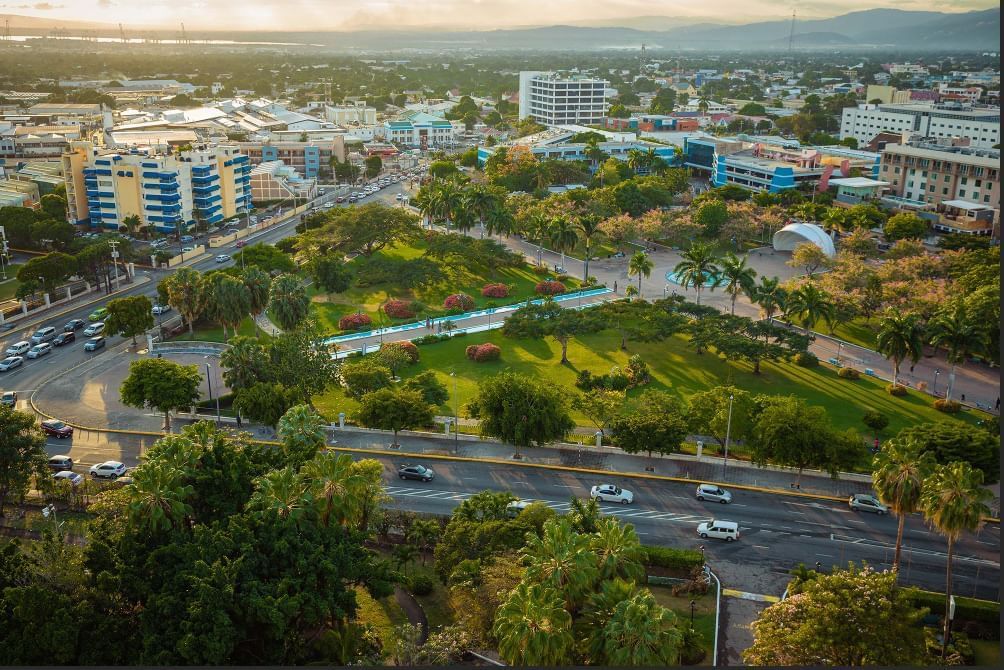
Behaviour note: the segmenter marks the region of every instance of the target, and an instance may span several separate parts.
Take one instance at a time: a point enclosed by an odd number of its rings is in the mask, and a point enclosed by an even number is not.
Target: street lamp
[[[815,565],[816,572],[820,572],[821,570],[821,562],[816,560]]]
[[[211,402],[214,398],[212,389],[211,368],[209,361],[205,365],[207,373],[207,382]],[[218,427],[221,423],[221,416],[219,396],[218,393],[215,399],[217,422]]]
[[[932,390],[932,394],[936,395],[938,377],[940,374],[940,369],[936,369],[934,374],[934,378]]]
[[[696,605],[696,600],[690,600],[690,610],[691,612],[690,619],[691,629],[694,625],[694,613]]]
[[[727,424],[727,429],[724,449],[723,472],[723,479],[725,474],[727,466],[728,453],[730,437],[731,424],[733,405],[734,395],[730,393],[729,400],[729,410]]]
[[[455,371],[449,374],[453,381],[454,417],[454,435],[455,439],[454,450],[454,455],[458,454],[459,438],[459,416],[457,385],[457,379]]]

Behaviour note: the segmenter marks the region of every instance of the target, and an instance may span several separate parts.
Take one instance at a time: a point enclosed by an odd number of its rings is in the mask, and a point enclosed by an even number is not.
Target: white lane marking
[[[872,547],[878,549],[894,549],[896,545],[875,540],[830,534],[831,541]],[[943,558],[947,558],[947,553],[930,550],[903,546],[902,551],[917,555],[923,555]],[[959,554],[955,554],[954,558],[959,560],[991,566],[1000,567],[999,562]]]
[[[735,507],[747,507],[749,506],[745,504],[741,504],[734,503],[730,504]]]
[[[768,547],[760,545],[752,545],[754,548],[765,549],[765,550],[769,548]]]

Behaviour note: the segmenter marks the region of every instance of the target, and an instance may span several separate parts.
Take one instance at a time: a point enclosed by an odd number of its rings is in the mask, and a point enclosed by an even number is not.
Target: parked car
[[[724,504],[730,503],[732,499],[732,494],[727,490],[721,488],[714,484],[702,484],[697,487],[696,497],[700,501],[707,500]]]
[[[590,493],[591,497],[598,502],[618,502],[624,504],[629,504],[633,503],[633,493],[610,484],[600,484],[602,485],[593,486]]]
[[[121,462],[113,461],[108,461],[91,466],[89,472],[92,477],[99,478],[104,478],[115,479],[124,474],[126,470],[125,466]]]
[[[194,250],[194,247],[190,246],[186,246],[181,249],[181,253],[186,253],[190,252]]]
[[[107,308],[100,308],[88,315],[88,320],[92,322],[101,321],[107,316],[108,312]]]
[[[69,481],[72,487],[75,487],[79,485],[84,481],[84,477],[78,473],[70,471],[60,471],[53,475],[54,480],[59,481]]]
[[[99,336],[90,339],[85,343],[84,348],[85,351],[96,351],[106,346],[106,338]]]
[[[155,304],[152,308],[151,312],[155,315],[163,314],[168,312],[172,309],[170,305],[164,304],[166,305]]]
[[[236,242],[235,247],[238,248],[242,248],[248,243],[244,240],[240,240]]]
[[[93,323],[84,330],[83,333],[84,336],[91,337],[102,333],[105,327],[105,322],[96,322],[98,323]]]
[[[23,362],[23,358],[19,356],[10,356],[0,361],[0,372],[5,372],[17,367],[21,366]]]
[[[53,348],[51,343],[46,342],[38,344],[31,348],[27,353],[27,358],[32,359],[37,359],[52,352]]]
[[[888,513],[888,507],[880,502],[877,498],[868,494],[855,494],[850,497],[848,502],[851,509],[855,511],[865,511],[875,513],[879,515],[884,515]]]
[[[27,353],[32,346],[30,342],[26,341],[20,341],[13,344],[6,350],[5,355],[8,356],[21,356]]]
[[[194,237],[189,235],[185,235],[180,238],[180,242],[185,243],[189,243],[194,242]]]
[[[717,520],[713,519],[709,521],[700,523],[697,528],[698,535],[702,538],[708,538],[723,539],[729,542],[739,539],[740,533],[738,523],[729,521]]]
[[[17,391],[5,391],[0,396],[0,406],[15,407],[18,399]]]
[[[72,470],[74,463],[73,459],[67,455],[53,455],[48,460],[47,465],[50,470],[58,472],[61,471],[67,471]]]
[[[54,419],[41,421],[40,425],[43,432],[48,435],[59,438],[64,438],[72,436],[73,432],[73,428],[61,421]]]
[[[398,472],[400,479],[405,480],[412,479],[427,482],[434,480],[435,474],[433,470],[421,465],[407,465],[399,468]]]
[[[81,319],[73,319],[66,323],[63,328],[64,332],[72,332],[80,329],[85,326],[85,321]]]
[[[56,336],[57,332],[54,327],[49,326],[38,329],[31,337],[31,342],[34,344],[38,344],[51,341]]]
[[[230,256],[226,254],[220,254],[215,257],[215,263],[224,263],[231,260]]]
[[[52,346],[62,346],[71,342],[75,342],[75,333],[71,331],[59,333],[56,337],[52,342]]]

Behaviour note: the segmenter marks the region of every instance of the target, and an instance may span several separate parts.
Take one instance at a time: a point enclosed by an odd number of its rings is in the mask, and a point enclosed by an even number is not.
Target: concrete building
[[[383,126],[384,140],[409,147],[418,147],[422,148],[450,146],[456,142],[459,133],[456,127],[449,121],[423,112],[411,111],[403,114],[395,120],[386,121]]]
[[[853,137],[862,145],[868,144],[880,131],[914,133],[933,138],[965,137],[970,139],[972,146],[990,149],[1000,142],[1000,108],[977,108],[952,103],[946,104],[864,104],[843,110],[840,129],[840,140]]]
[[[340,126],[353,125],[374,125],[377,121],[375,108],[367,106],[365,103],[360,101],[353,105],[325,105],[323,111],[323,115],[326,120]]]
[[[291,141],[241,142],[236,145],[248,156],[252,165],[281,160],[285,166],[295,170],[305,178],[315,179],[329,171],[332,157],[343,163],[347,158],[344,137],[340,135],[325,141],[309,141],[305,142]]]
[[[0,176],[0,207],[25,207],[34,209],[38,208],[39,204],[40,195],[38,186],[30,181],[24,181],[13,179],[7,179]]]
[[[593,125],[600,124],[608,109],[606,90],[609,84],[606,80],[577,76],[564,76],[555,72],[521,71],[519,77],[519,119],[532,118],[537,122],[549,126],[572,124]]]
[[[127,153],[96,150],[89,142],[75,142],[63,157],[63,171],[67,189],[68,208],[71,223],[87,224],[95,228],[117,230],[125,218],[134,215],[139,216],[142,226],[152,226],[163,233],[193,227],[200,219],[212,225],[248,211],[251,207],[250,166],[248,158],[234,145],[211,146],[170,154],[135,149]]]
[[[589,160],[585,153],[589,145],[581,142],[575,143],[568,141],[577,133],[587,129],[578,129],[552,128],[540,133],[490,147],[478,146],[478,164],[483,165],[501,146],[510,149],[518,148],[529,151],[539,160],[553,159],[558,160]],[[626,133],[611,133],[606,130],[603,134],[611,136],[607,141],[597,142],[597,146],[607,155],[625,161],[633,149],[645,152],[651,151],[671,165],[675,160],[675,146],[635,139]]]
[[[255,166],[250,173],[250,186],[252,199],[256,202],[280,201],[289,199],[306,200],[313,198],[316,194],[316,181],[312,179],[305,179],[289,166],[284,165],[281,160],[264,162]]]

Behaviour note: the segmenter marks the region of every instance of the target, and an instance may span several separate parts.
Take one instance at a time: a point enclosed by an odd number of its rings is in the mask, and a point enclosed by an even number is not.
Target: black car
[[[421,465],[409,465],[400,467],[398,472],[399,476],[402,480],[412,479],[427,482],[431,481],[435,476],[434,470]]]
[[[72,331],[66,331],[59,334],[53,339],[52,344],[57,347],[70,343],[75,341],[75,333]]]
[[[81,319],[74,319],[65,324],[63,328],[64,332],[72,332],[78,330],[82,328],[86,325],[85,321]]]

